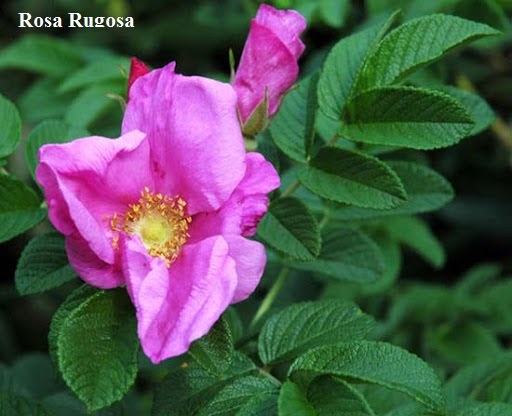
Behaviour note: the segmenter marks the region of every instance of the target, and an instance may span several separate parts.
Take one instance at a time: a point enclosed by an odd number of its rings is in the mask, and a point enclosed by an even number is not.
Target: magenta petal
[[[175,74],[174,69],[175,65],[172,63],[163,68],[155,70],[137,80],[130,92],[130,98],[123,121],[123,132],[138,129],[146,133],[150,139],[152,163],[158,177],[160,193],[179,194],[188,204],[188,211],[191,216],[197,212],[216,210],[226,201],[244,175],[245,167],[245,150],[236,111],[236,93],[231,85],[200,77]]]
[[[167,358],[179,355],[187,351],[190,343],[206,334],[231,302],[237,283],[237,279],[234,260],[230,256],[227,242],[221,237],[213,237],[196,244],[185,245],[177,261],[167,268],[163,259],[149,257],[138,239],[128,239],[123,250],[123,264],[128,290],[137,311],[138,332],[144,352],[155,364]]]
[[[54,226],[68,237],[72,236],[83,246],[87,246],[88,250],[74,249],[75,245],[71,244],[73,260],[75,264],[87,264],[87,276],[91,275],[95,256],[97,260],[97,270],[98,274],[106,268],[105,264],[115,265],[116,261],[114,250],[112,246],[112,231],[109,225],[109,217],[115,213],[121,214],[128,209],[128,204],[137,201],[144,186],[153,187],[153,181],[149,165],[149,146],[144,134],[134,131],[114,140],[101,137],[90,137],[76,140],[70,143],[45,145],[40,150],[39,155],[40,163],[36,170],[36,176],[43,188],[49,208],[49,217]],[[94,285],[102,287],[112,287],[120,283],[120,278],[107,273],[105,282]],[[90,278],[91,282],[98,279]],[[138,175],[132,175],[135,170]]]
[[[244,300],[249,297],[258,285],[263,274],[266,263],[266,255],[264,246],[258,242],[249,240],[239,236],[230,235],[225,237],[229,245],[229,256],[233,258],[236,264],[237,281],[238,283],[231,303],[236,303]]]
[[[246,155],[247,168],[244,177],[240,182],[228,201],[216,212],[203,213],[195,216],[190,227],[191,241],[195,242],[214,235],[241,235],[248,236],[254,234],[259,222],[268,209],[268,193],[279,187],[280,183],[280,178],[274,167],[260,153],[252,152]]]
[[[304,51],[305,46],[298,36],[306,29],[306,20],[301,14],[294,10],[279,10],[265,4],[262,4],[259,9],[257,14],[254,20],[268,28],[279,37],[283,44],[285,44],[296,60],[297,60]]]
[[[76,233],[66,237],[66,250],[69,262],[73,268],[82,279],[90,285],[104,289],[110,289],[124,284],[124,279],[120,265],[117,260],[111,264],[104,261],[93,252],[86,241]]]
[[[269,117],[277,111],[283,94],[291,87],[298,77],[299,69],[297,61],[304,50],[304,46],[299,36],[306,26],[305,20],[298,12],[277,10],[267,5],[261,5],[256,18],[252,21],[250,31],[233,81],[233,85],[238,95],[238,105],[242,120],[245,123],[257,106],[264,100],[266,90],[268,95]]]

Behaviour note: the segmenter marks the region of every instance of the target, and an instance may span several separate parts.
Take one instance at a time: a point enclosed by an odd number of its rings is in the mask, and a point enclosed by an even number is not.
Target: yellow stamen
[[[118,249],[119,231],[131,236],[136,234],[140,237],[150,256],[164,258],[168,267],[175,261],[183,245],[189,236],[188,228],[192,218],[186,214],[186,202],[177,195],[172,197],[159,193],[155,194],[146,186],[141,193],[141,198],[134,204],[128,204],[128,210],[123,214],[116,213],[108,217],[111,230],[115,233],[112,239],[112,245],[113,249]]]

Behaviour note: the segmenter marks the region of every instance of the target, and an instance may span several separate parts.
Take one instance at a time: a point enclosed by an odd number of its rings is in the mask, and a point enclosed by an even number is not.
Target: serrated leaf
[[[5,158],[14,152],[21,138],[21,121],[19,113],[14,104],[3,96],[0,94],[0,124],[2,127],[0,131],[0,158]]]
[[[271,364],[295,358],[308,350],[316,347],[340,342],[357,340],[365,338],[373,329],[375,324],[373,319],[364,313],[354,304],[337,300],[324,300],[326,301],[306,302],[290,306],[271,317],[264,325],[259,336],[258,349],[261,360],[266,364]]]
[[[453,189],[447,180],[429,167],[409,162],[393,161],[387,162],[393,170],[397,173],[403,184],[407,194],[408,199],[406,203],[396,208],[388,210],[378,210],[347,206],[337,210],[334,217],[341,220],[350,220],[371,218],[394,215],[416,214],[417,213],[429,212],[440,208],[452,200],[454,195]]]
[[[0,242],[6,241],[28,230],[36,225],[46,217],[46,210],[40,207],[40,200],[34,191],[23,182],[9,175],[0,174],[0,223],[2,226],[0,229]]]
[[[305,354],[297,359],[292,365],[289,371],[290,378],[300,384],[311,377],[324,374],[340,377],[344,379],[380,385],[406,394],[434,411],[443,412],[445,401],[441,384],[434,371],[426,363],[416,356],[398,347],[382,342],[358,341],[330,346],[320,347]]]
[[[316,258],[320,252],[321,240],[318,224],[315,218],[301,201],[295,198],[285,197],[276,200],[272,202],[266,215],[260,223],[258,227],[258,235],[271,246],[291,258],[302,260],[308,260]]]
[[[337,279],[350,281],[360,283],[374,281],[380,278],[384,270],[384,261],[381,253],[378,247],[370,238],[360,231],[347,228],[338,228],[336,229],[328,229],[322,233],[322,237],[323,245],[319,256],[315,261],[287,263],[289,267],[315,272],[324,275]]]
[[[470,21],[454,16],[436,14],[415,19],[408,22],[391,31],[382,41],[366,62],[360,82],[358,86],[360,90],[364,90],[396,83],[414,71],[440,58],[454,48],[480,38],[499,34],[500,32],[486,25]]]
[[[354,84],[359,75],[360,69],[364,60],[368,53],[376,44],[389,27],[396,16],[394,13],[384,24],[375,25],[365,30],[342,39],[335,45],[325,60],[319,80],[318,85],[318,93],[319,107],[323,114],[333,120],[340,120],[346,103],[354,92],[353,89]]]
[[[438,268],[443,266],[446,258],[444,249],[440,242],[432,232],[426,222],[416,217],[397,217],[393,218],[389,218],[385,220],[385,226],[391,237],[396,241],[409,247],[434,266]]]
[[[291,91],[285,96],[278,112],[273,119],[270,125],[270,130],[272,138],[277,147],[284,153],[291,158],[300,162],[305,162],[314,138],[314,129],[317,103],[316,96],[316,86],[318,82],[318,75],[313,75],[303,80]]]
[[[123,69],[127,74],[129,71],[129,58],[118,56],[114,57],[107,57],[101,60],[93,62],[77,71],[74,72],[63,81],[58,90],[60,93],[67,92],[90,86],[91,84],[120,79],[120,80],[124,79],[122,72]]]
[[[85,284],[72,292],[59,307],[53,315],[48,336],[49,350],[50,356],[55,365],[58,365],[57,348],[58,350],[58,339],[60,332],[60,328],[72,310],[76,308],[97,292],[98,290],[86,284]]]
[[[36,402],[16,395],[10,392],[0,391],[0,414],[3,416],[51,416],[50,412],[42,405]]]
[[[43,292],[52,289],[77,278],[76,272],[70,267],[67,257],[64,239],[61,234],[54,232],[49,232],[38,236],[32,239],[24,249],[17,266],[15,274],[15,280],[16,288],[21,295],[25,295]]]
[[[464,410],[456,414],[456,416],[508,416],[512,414],[512,405],[503,403],[486,403],[484,404],[478,404],[474,407],[469,409]]]
[[[286,381],[281,388],[278,402],[279,416],[317,416],[318,414],[309,402],[307,398],[298,385],[290,381]]]
[[[392,86],[371,90],[355,96],[348,104],[343,116],[346,124],[342,128],[342,135],[348,139],[365,143],[404,147],[416,149],[432,149],[450,146],[456,143],[469,134],[473,128],[474,124],[465,108],[454,98],[441,92],[410,87],[396,87]]]
[[[259,401],[263,398],[266,401],[273,401],[277,402],[278,389],[276,384],[267,379],[253,376],[247,376],[233,380],[230,384],[221,389],[209,403],[199,412],[199,416],[226,416],[244,414],[258,414],[254,412],[250,412],[253,401]]]
[[[215,375],[221,375],[230,367],[234,352],[233,341],[230,329],[226,321],[222,317],[211,329],[206,335],[192,344],[188,352],[198,363],[202,367],[209,372]]]
[[[359,152],[340,148],[324,147],[318,153],[310,162],[310,167],[301,169],[298,174],[299,179],[304,186],[319,196],[338,202],[345,203],[367,208],[386,209],[398,206],[404,203],[407,197],[400,179],[387,164],[372,156]]]
[[[89,135],[88,131],[83,128],[74,127],[60,120],[46,120],[35,127],[27,136],[24,151],[25,160],[32,176],[36,181],[35,173],[35,169],[38,163],[38,150],[42,145],[50,143],[65,143],[73,139],[81,137],[85,137]]]
[[[340,379],[335,380],[331,377],[326,376],[319,377],[312,381],[308,387],[307,392],[307,398],[314,408],[317,416],[329,416],[333,415],[344,416],[375,416],[374,412],[361,392],[350,384]]]
[[[188,416],[192,414],[197,414],[220,390],[234,379],[244,375],[253,375],[257,374],[257,370],[253,362],[247,357],[239,352],[235,352],[229,371],[222,377],[215,376],[194,364],[182,367],[170,374],[156,389],[154,402],[152,412],[152,416]]]
[[[487,129],[494,121],[496,117],[492,109],[485,100],[478,95],[473,93],[449,86],[444,86],[444,87],[438,89],[447,93],[455,98],[467,111],[470,117],[473,121],[474,125],[470,133],[471,135],[475,135]]]
[[[137,336],[135,314],[125,290],[110,290],[108,291],[99,291],[71,311],[60,325],[57,342],[57,353],[60,370],[67,384],[87,406],[90,411],[98,410],[120,400],[134,383],[137,372],[137,361],[139,342]]]
[[[71,73],[79,67],[83,62],[70,43],[61,39],[39,35],[26,35],[21,38],[4,49],[0,53],[0,68],[18,68],[43,74],[55,76],[60,76]]]

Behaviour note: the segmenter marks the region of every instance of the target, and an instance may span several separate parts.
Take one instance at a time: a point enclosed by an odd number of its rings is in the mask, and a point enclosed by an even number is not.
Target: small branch
[[[278,294],[284,285],[289,275],[290,271],[289,267],[283,267],[280,272],[275,281],[273,285],[262,302],[254,317],[251,322],[249,326],[249,332],[253,330],[262,317],[266,314],[273,304]]]
[[[297,178],[281,195],[281,198],[287,197],[294,193],[301,185],[301,184]]]

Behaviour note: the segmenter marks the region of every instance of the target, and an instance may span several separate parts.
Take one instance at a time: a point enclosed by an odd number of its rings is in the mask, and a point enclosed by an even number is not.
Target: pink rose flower
[[[188,77],[176,74],[172,63],[139,78],[132,86],[120,138],[87,137],[65,144],[44,145],[40,150],[37,177],[44,189],[49,208],[49,217],[54,226],[66,236],[66,247],[70,263],[83,280],[94,286],[107,289],[125,284],[136,310],[139,336],[144,352],[154,363],[186,352],[191,342],[206,334],[227,307],[248,297],[259,283],[266,262],[265,249],[260,243],[244,238],[253,234],[268,205],[267,193],[279,186],[279,178],[274,168],[258,153],[246,154],[236,112],[236,94],[231,85],[200,77]]]
[[[252,21],[248,37],[236,72],[232,83],[238,95],[238,107],[242,122],[245,126],[252,117],[262,118],[257,106],[264,106],[265,123],[277,111],[283,94],[291,87],[298,77],[299,69],[297,61],[306,47],[299,37],[306,27],[306,21],[303,16],[293,10],[278,10],[262,3],[256,16]]]

